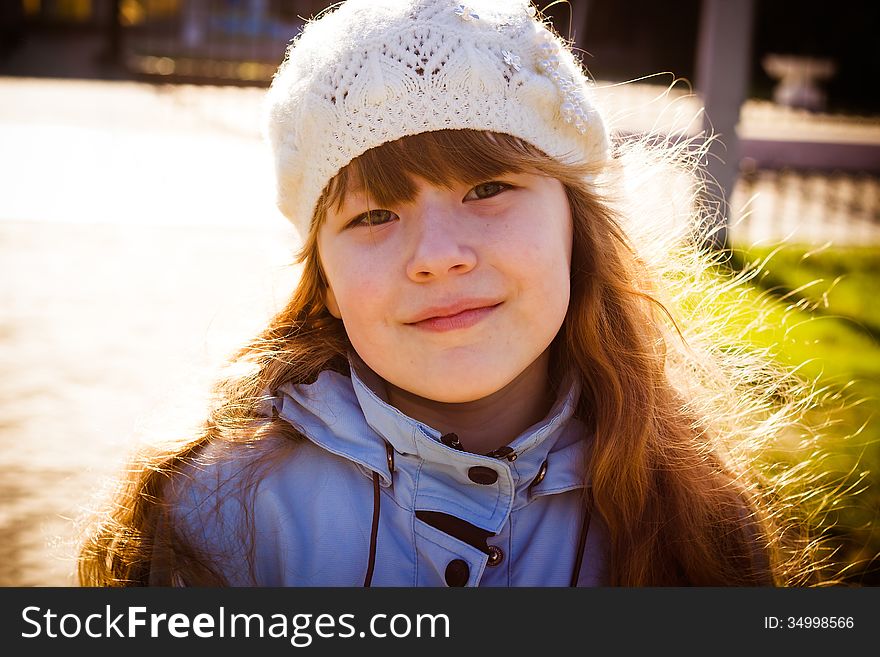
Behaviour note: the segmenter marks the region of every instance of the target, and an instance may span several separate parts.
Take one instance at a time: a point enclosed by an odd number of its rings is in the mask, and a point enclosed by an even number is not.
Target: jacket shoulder
[[[355,463],[330,452],[307,440],[294,441],[279,437],[267,437],[254,444],[209,444],[171,481],[171,492],[167,496],[179,536],[206,558],[228,583],[234,585],[290,583],[291,571],[311,572],[321,542],[334,533],[343,541],[359,536],[362,523],[369,524],[371,510],[364,505],[371,497],[369,476]]]

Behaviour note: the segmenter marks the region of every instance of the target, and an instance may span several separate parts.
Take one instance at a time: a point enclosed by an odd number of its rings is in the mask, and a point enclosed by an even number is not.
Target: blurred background
[[[299,0],[0,0],[0,586],[64,586],[73,584],[75,524],[140,440],[187,431],[202,420],[208,388],[224,358],[259,328],[295,286],[298,270],[289,264],[298,243],[274,205],[271,162],[260,136],[260,102],[288,42],[328,2]],[[752,285],[755,296],[770,300],[768,328],[752,336],[756,346],[782,344],[778,358],[819,381],[839,403],[817,410],[816,422],[827,422],[820,445],[835,456],[825,463],[846,487],[861,491],[832,517],[834,539],[850,585],[880,584],[880,531],[880,305],[874,301],[880,278],[880,98],[874,85],[880,66],[875,34],[880,26],[880,4],[872,0],[673,0],[573,0],[546,8],[560,33],[575,40],[619,139],[652,131],[675,139],[716,133],[708,170],[726,199],[711,246],[732,248],[734,268],[772,256]],[[799,459],[796,449],[773,458]]]

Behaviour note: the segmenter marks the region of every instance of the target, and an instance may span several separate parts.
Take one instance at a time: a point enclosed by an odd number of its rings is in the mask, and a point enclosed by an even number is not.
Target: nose
[[[415,282],[425,282],[451,274],[463,274],[473,269],[477,262],[477,255],[466,239],[466,232],[456,220],[454,212],[444,208],[429,206],[421,209],[419,220],[412,223],[413,229],[411,255],[407,263],[407,276]]]

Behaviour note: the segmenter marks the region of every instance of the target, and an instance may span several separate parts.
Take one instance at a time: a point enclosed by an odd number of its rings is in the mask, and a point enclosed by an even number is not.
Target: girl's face
[[[353,347],[366,364],[390,384],[427,399],[450,403],[474,401],[495,393],[515,379],[546,350],[561,327],[569,303],[572,219],[564,188],[557,179],[520,172],[479,184],[453,183],[452,188],[436,187],[417,177],[415,199],[379,208],[362,189],[348,189],[341,208],[331,206],[318,234],[318,252],[328,283],[325,303],[332,314],[342,320]]]

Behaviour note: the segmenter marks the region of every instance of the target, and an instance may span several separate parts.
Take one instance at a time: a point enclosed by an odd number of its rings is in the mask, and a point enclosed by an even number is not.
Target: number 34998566
[[[854,626],[854,619],[850,616],[846,617],[824,616],[787,616],[783,617],[773,616],[764,616],[764,629],[852,629]]]

